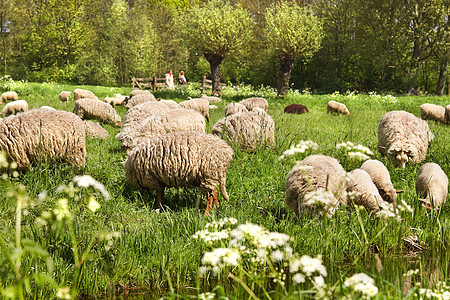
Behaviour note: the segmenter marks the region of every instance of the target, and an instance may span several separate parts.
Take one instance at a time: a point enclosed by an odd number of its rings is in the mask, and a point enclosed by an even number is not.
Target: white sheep
[[[103,100],[104,102],[109,104],[114,107],[117,105],[122,106],[126,104],[128,98],[127,97],[120,94],[115,94],[114,97],[105,97]]]
[[[447,123],[446,120],[445,114],[446,110],[445,107],[439,105],[426,103],[420,106],[421,115],[421,119],[426,120],[432,120],[443,123]]]
[[[258,107],[262,108],[266,113],[268,110],[268,106],[269,106],[268,102],[265,98],[259,97],[251,97],[253,98],[248,98],[241,101],[239,103],[243,104],[247,109],[249,111],[251,111],[254,107]]]
[[[138,104],[150,101],[157,101],[157,100],[154,95],[149,92],[150,93],[144,93],[136,95],[128,99],[128,103],[124,106],[129,109],[130,108]]]
[[[7,116],[12,114],[16,114],[19,112],[23,112],[28,111],[28,104],[26,100],[16,100],[18,101],[11,102],[6,104],[2,110],[0,114],[3,116]]]
[[[157,203],[159,208],[163,207],[165,188],[183,186],[199,188],[207,194],[206,216],[214,205],[218,206],[216,186],[220,184],[220,190],[225,200],[229,199],[225,186],[227,169],[232,159],[233,151],[224,141],[212,135],[199,132],[179,132],[153,136],[136,146],[129,154],[125,162],[125,173],[128,180],[133,186],[156,190]]]
[[[125,150],[131,148],[133,138],[135,134],[134,132],[139,125],[149,116],[161,114],[169,110],[168,106],[162,102],[158,101],[150,101],[135,105],[128,110],[124,117],[122,128],[120,132],[114,137],[121,142],[122,149]]]
[[[189,109],[193,109],[200,112],[205,118],[209,123],[209,101],[205,99],[197,98],[195,99],[187,100],[179,103],[179,106],[185,108]]]
[[[56,110],[56,109],[50,106],[42,106],[39,108],[43,109]]]
[[[222,101],[219,97],[212,96],[208,96],[204,94],[202,94],[200,98],[205,99],[206,99],[211,103],[218,103]]]
[[[75,101],[81,99],[85,98],[96,99],[98,100],[98,97],[92,92],[88,90],[82,89],[75,89],[74,92],[74,99]]]
[[[18,94],[14,91],[10,91],[8,92],[4,92],[1,96],[0,100],[0,104],[5,103],[3,102],[13,101],[17,101],[18,99]]]
[[[83,122],[85,126],[86,135],[91,137],[93,138],[102,139],[106,139],[110,136],[109,135],[108,131],[99,124],[100,123],[89,121],[83,121]]]
[[[329,101],[327,104],[327,113],[337,113],[342,114],[348,116],[350,116],[350,113],[345,104],[334,101]]]
[[[312,213],[322,215],[324,211],[330,218],[341,203],[346,203],[346,172],[338,161],[334,158],[323,155],[311,155],[296,164],[288,174],[285,186],[286,194],[286,203],[296,214],[303,213],[309,214]]]
[[[381,119],[378,128],[378,151],[382,154],[387,156],[391,160],[397,163],[404,169],[406,164],[409,160],[415,163],[420,163],[425,159],[428,147],[428,144],[434,137],[429,128],[427,122],[418,118],[412,114],[404,111],[389,111]]]
[[[347,201],[348,206],[358,205],[362,205],[368,210],[372,212],[377,212],[382,209],[386,210],[389,208],[388,203],[384,201],[379,193],[377,188],[373,182],[371,176],[364,170],[360,169],[356,169],[351,171],[349,175],[350,179],[347,184],[347,192],[352,192],[354,196],[352,201]]]
[[[11,158],[16,163],[19,170],[30,169],[32,164],[42,159],[51,162],[55,162],[63,160],[76,167],[84,167],[86,155],[85,138],[85,129],[82,120],[77,116],[72,113],[64,111],[44,109],[35,109],[16,115],[12,115],[0,121],[0,149],[6,151]]]
[[[256,113],[260,115],[268,115],[265,110],[259,107],[254,107],[252,110],[252,112]]]
[[[237,113],[241,113],[248,112],[248,111],[244,104],[232,102],[227,105],[224,110],[225,114],[225,116],[228,116]]]
[[[266,145],[275,145],[275,123],[271,116],[267,115],[262,115],[252,112],[244,113],[234,114],[218,120],[212,129],[211,133],[223,138],[233,144],[237,144],[243,151],[255,151],[259,146]]]
[[[149,90],[145,90],[135,89],[136,90],[132,90],[130,93],[129,98],[133,98],[131,97],[141,94],[150,94],[150,91]]]
[[[179,104],[176,101],[172,100],[157,99],[157,101],[158,101],[165,104],[171,109],[175,109],[180,108]]]
[[[121,118],[113,107],[106,103],[96,99],[83,98],[75,101],[75,106],[73,112],[77,115],[82,119],[95,119],[100,121],[104,123],[111,124],[119,127],[122,125]]]
[[[385,165],[381,161],[377,160],[366,160],[361,166],[360,168],[368,173],[372,179],[372,181],[378,189],[379,193],[383,200],[393,204],[396,206],[397,193],[403,193],[403,191],[397,190],[394,187],[391,181],[389,172]]]
[[[416,184],[416,192],[423,202],[425,206],[429,208],[431,207],[438,208],[442,206],[446,201],[448,193],[449,180],[446,174],[438,164],[429,162],[431,163],[425,163],[420,169],[417,177]]]
[[[60,92],[59,96],[59,100],[62,102],[68,102],[70,98],[71,94],[71,92],[69,91],[64,91]]]

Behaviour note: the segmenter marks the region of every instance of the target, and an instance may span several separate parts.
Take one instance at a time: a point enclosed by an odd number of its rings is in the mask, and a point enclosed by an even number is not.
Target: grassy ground
[[[122,164],[126,157],[114,137],[120,130],[105,124],[110,136],[106,141],[87,139],[87,167],[80,173],[89,175],[104,184],[111,196],[109,201],[97,196],[101,207],[95,214],[84,207],[74,209],[76,202],[68,202],[73,212],[73,236],[59,223],[53,226],[41,227],[34,222],[44,211],[53,209],[61,195],[57,190],[60,185],[68,184],[77,173],[73,168],[65,164],[49,166],[42,163],[15,178],[4,180],[0,183],[4,192],[0,194],[0,233],[7,246],[1,250],[18,248],[14,238],[16,228],[16,198],[8,196],[7,190],[22,182],[30,198],[35,199],[45,189],[47,197],[33,207],[27,207],[21,223],[22,239],[32,240],[48,254],[46,260],[32,251],[22,257],[22,276],[39,272],[48,273],[48,261],[52,262],[52,275],[58,287],[75,286],[74,274],[79,270],[79,294],[91,297],[118,295],[125,292],[143,297],[184,297],[214,290],[215,286],[222,286],[229,298],[250,297],[245,288],[232,288],[233,280],[225,276],[221,278],[198,279],[197,275],[203,253],[209,250],[202,241],[193,239],[192,235],[211,221],[227,217],[236,218],[240,224],[249,222],[263,226],[268,230],[289,234],[293,239],[291,244],[295,252],[312,256],[321,255],[328,273],[326,280],[328,285],[342,286],[343,280],[355,273],[365,273],[374,278],[379,291],[378,298],[417,297],[416,281],[422,287],[431,288],[439,281],[449,282],[449,207],[446,203],[438,214],[421,208],[415,190],[415,179],[421,165],[408,164],[405,170],[397,168],[377,152],[377,125],[384,113],[391,110],[405,110],[419,116],[421,103],[449,104],[450,97],[415,97],[399,96],[394,104],[391,98],[365,95],[312,95],[295,92],[285,99],[276,99],[274,93],[268,89],[254,90],[246,86],[225,91],[217,110],[211,111],[207,132],[221,116],[226,104],[252,96],[265,96],[269,101],[269,114],[274,118],[276,126],[276,147],[259,149],[254,153],[246,153],[236,149],[227,174],[227,189],[231,201],[219,198],[220,207],[213,210],[209,217],[204,217],[205,199],[199,190],[178,188],[166,190],[167,210],[161,213],[154,210],[155,194],[136,189],[127,183]],[[336,143],[349,141],[369,147],[374,153],[373,158],[381,160],[389,168],[394,186],[406,192],[399,197],[413,207],[414,213],[401,212],[402,222],[390,220],[386,223],[364,211],[350,213],[343,207],[329,220],[305,217],[297,218],[284,202],[286,176],[296,162],[311,154],[324,154],[336,157],[347,171],[358,168],[362,162],[353,160],[336,148]],[[131,89],[90,86],[74,86],[51,84],[20,83],[16,88],[20,99],[26,99],[31,109],[46,105],[68,111],[73,111],[73,102],[61,103],[58,99],[59,91],[80,88],[91,89],[100,99],[117,93],[128,94]],[[450,174],[450,127],[429,120],[430,128],[436,137],[429,147],[426,162],[437,162],[446,174]],[[261,287],[253,289],[259,298],[312,297],[297,293],[309,285],[286,285],[287,290],[273,287],[267,279]],[[293,144],[309,139],[319,144],[319,149],[279,160],[279,156]],[[0,261],[0,286],[5,295],[6,287],[20,280],[5,256]],[[156,97],[180,101],[200,95],[197,88],[155,92]],[[345,103],[353,115],[349,117],[326,114],[326,103],[332,99]],[[289,103],[300,103],[309,107],[310,113],[303,115],[283,114],[283,108]],[[34,278],[30,286],[29,298],[55,297],[55,291],[49,287],[34,289]],[[416,234],[425,250],[412,254],[402,238]],[[99,231],[121,232],[111,245],[97,238],[93,245],[88,244]],[[80,268],[73,254],[74,237],[79,250],[91,249]],[[417,269],[419,273],[410,277],[402,276],[408,271]],[[116,109],[123,118],[126,111],[122,106]],[[335,297],[343,296],[336,288]],[[80,193],[81,198],[89,195]]]

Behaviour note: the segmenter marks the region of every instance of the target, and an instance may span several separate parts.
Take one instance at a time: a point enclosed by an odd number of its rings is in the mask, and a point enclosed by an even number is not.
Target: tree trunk
[[[282,97],[286,95],[287,95],[289,88],[289,83],[291,75],[291,71],[294,65],[294,59],[289,57],[287,57],[279,56],[278,82],[277,90],[278,92],[278,97]]]
[[[437,96],[441,96],[444,95],[446,80],[446,70],[448,65],[449,57],[449,52],[448,52],[443,60],[439,70],[438,85],[437,83],[436,94]]]
[[[220,75],[220,65],[223,60],[224,57],[220,55],[208,55],[210,56],[206,57],[207,60],[210,64],[211,73],[212,81],[212,95],[219,97],[221,97]]]

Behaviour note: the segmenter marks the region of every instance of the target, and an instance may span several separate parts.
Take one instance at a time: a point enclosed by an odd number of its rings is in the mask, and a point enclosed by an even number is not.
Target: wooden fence
[[[150,89],[154,91],[158,88],[161,88],[166,86],[165,82],[165,78],[159,78],[155,76],[154,77],[148,78],[139,78],[133,77],[132,80],[132,88],[135,89]],[[212,80],[208,79],[206,79],[206,76],[202,76],[201,87],[201,93],[204,93],[207,89],[211,90],[212,88]],[[221,82],[220,85],[221,87],[226,86],[226,84]]]

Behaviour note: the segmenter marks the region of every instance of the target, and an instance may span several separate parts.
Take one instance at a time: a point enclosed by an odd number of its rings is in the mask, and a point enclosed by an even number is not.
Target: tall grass
[[[230,201],[219,198],[219,208],[213,210],[209,217],[204,217],[205,197],[196,189],[174,188],[166,190],[166,210],[155,211],[155,195],[151,192],[134,188],[126,180],[122,163],[126,157],[114,137],[120,129],[104,124],[111,136],[105,141],[87,138],[87,163],[83,172],[103,183],[111,196],[109,200],[96,198],[102,207],[94,214],[83,208],[74,216],[73,229],[78,249],[89,249],[89,258],[80,269],[78,290],[80,295],[103,297],[114,295],[139,293],[152,297],[195,297],[208,291],[238,299],[250,297],[247,290],[227,276],[199,278],[198,272],[203,254],[208,250],[204,243],[191,237],[208,223],[226,217],[236,218],[239,223],[249,222],[260,225],[270,231],[285,233],[292,237],[291,245],[296,253],[313,257],[320,255],[328,272],[327,285],[337,287],[333,291],[335,297],[344,297],[343,281],[355,273],[365,273],[374,278],[380,297],[393,298],[414,297],[418,295],[418,286],[431,288],[441,281],[449,283],[449,208],[448,203],[437,213],[422,208],[415,192],[415,179],[421,165],[408,164],[405,170],[399,169],[376,151],[378,122],[386,111],[405,110],[419,116],[421,103],[449,104],[450,98],[397,96],[396,100],[387,96],[347,94],[319,95],[295,91],[283,99],[277,99],[274,91],[267,88],[256,89],[241,87],[224,89],[222,101],[216,110],[211,110],[207,132],[221,116],[226,104],[252,96],[264,96],[269,102],[269,114],[274,118],[276,126],[276,146],[257,149],[253,154],[236,149],[227,174],[227,185]],[[296,217],[284,202],[286,176],[296,162],[311,154],[324,154],[336,157],[347,171],[358,168],[362,162],[351,159],[335,145],[348,140],[369,147],[374,153],[373,158],[381,160],[389,168],[394,186],[406,192],[399,197],[413,207],[414,213],[401,212],[402,221],[389,220],[385,222],[364,210],[356,212],[340,208],[330,220],[302,216]],[[21,239],[33,241],[48,253],[52,263],[52,277],[58,287],[74,286],[73,275],[77,269],[73,249],[73,238],[68,231],[58,227],[44,229],[35,223],[44,211],[53,210],[60,196],[58,186],[69,184],[77,172],[67,164],[47,165],[42,162],[29,171],[1,181],[0,208],[0,234],[6,243],[10,243],[15,230],[17,210],[16,199],[7,196],[7,191],[22,182],[30,198],[37,199],[42,191],[46,191],[47,197],[32,207],[27,207],[21,223]],[[90,86],[76,86],[53,84],[20,83],[19,98],[27,100],[31,109],[46,105],[68,111],[73,111],[73,102],[61,103],[58,98],[59,91],[83,88],[92,90],[100,99],[117,93],[128,94],[131,89]],[[428,122],[436,138],[431,142],[426,160],[438,163],[446,173],[450,175],[450,127],[434,122]],[[267,279],[264,288],[254,288],[256,298],[280,298],[288,295],[298,298],[310,298],[312,294],[298,294],[302,290],[311,289],[308,285],[288,285],[285,291],[276,288],[265,294],[274,285]],[[201,95],[198,90],[179,89],[174,91],[160,91],[155,93],[155,97],[180,101]],[[317,150],[309,150],[278,160],[284,151],[301,140],[312,140],[320,146]],[[2,291],[17,280],[0,253],[0,287]],[[326,114],[326,103],[332,99],[345,103],[351,113],[350,117]],[[302,115],[283,114],[283,108],[292,102],[307,105],[310,113]],[[119,232],[121,236],[110,243],[100,238],[90,247],[90,240],[100,232]],[[28,295],[35,298],[56,297],[56,290],[47,285]],[[415,234],[423,247],[423,251],[413,252],[402,239]],[[22,260],[33,262],[34,269],[28,272],[48,272],[41,260],[25,255]],[[403,274],[416,269],[419,273],[408,277]],[[126,111],[124,107],[116,107],[122,118]],[[71,208],[75,208],[75,202],[68,202]]]

